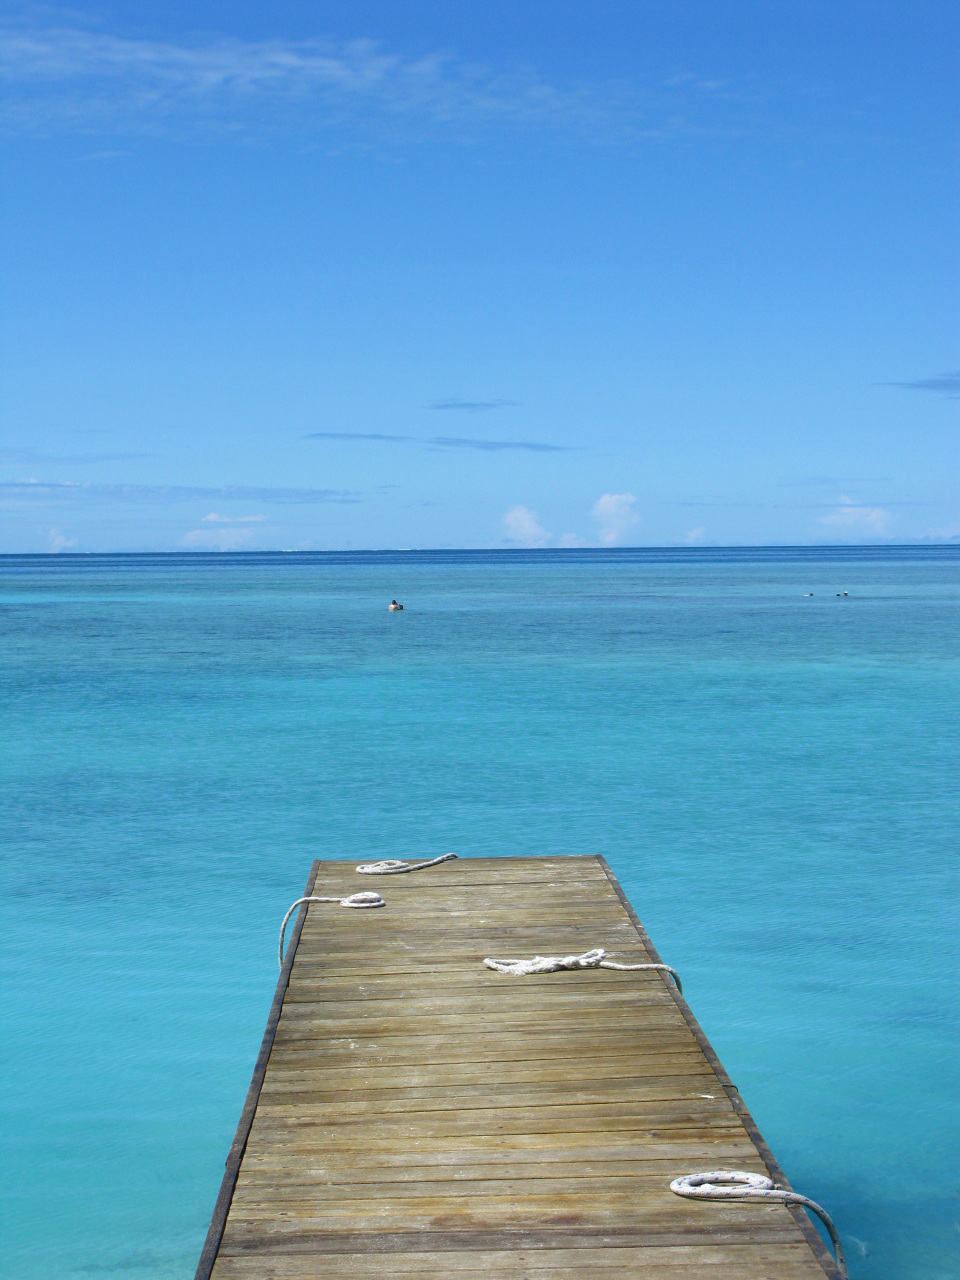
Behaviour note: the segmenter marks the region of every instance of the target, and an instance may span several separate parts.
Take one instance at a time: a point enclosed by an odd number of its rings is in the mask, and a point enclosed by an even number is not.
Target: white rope
[[[518,976],[556,972],[562,970],[601,968],[623,971],[655,970],[669,973],[677,986],[678,991],[682,993],[681,981],[676,971],[670,966],[662,963],[620,964],[606,958],[607,954],[603,948],[596,948],[580,955],[556,956],[535,956],[531,960],[486,958],[483,962],[486,967],[497,972]]]
[[[368,864],[360,864],[356,869],[358,873],[375,875],[396,874],[415,871],[436,865],[452,859],[457,859],[459,855],[452,852],[433,859],[416,863],[407,863],[401,860],[393,859],[382,860]]]
[[[817,1214],[825,1225],[833,1243],[838,1270],[843,1280],[848,1280],[848,1273],[841,1243],[835,1227],[827,1212],[817,1203],[802,1195],[779,1187],[767,1177],[749,1172],[722,1170],[691,1174],[675,1179],[670,1185],[670,1190],[681,1197],[721,1200],[767,1199],[789,1204],[800,1205]]]
[[[282,970],[284,958],[283,954],[285,930],[292,914],[302,903],[339,903],[342,907],[353,908],[373,908],[385,906],[385,901],[377,892],[364,891],[343,898],[335,897],[313,896],[303,897],[294,902],[285,915],[280,930],[278,952],[278,958],[279,966]]]

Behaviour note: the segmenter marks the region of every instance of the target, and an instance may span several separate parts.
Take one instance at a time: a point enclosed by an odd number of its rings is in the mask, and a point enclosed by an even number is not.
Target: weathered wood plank
[[[823,1275],[805,1244],[786,1244],[774,1246],[755,1244],[714,1247],[707,1245],[665,1247],[479,1251],[462,1254],[415,1252],[390,1255],[389,1268],[393,1276],[439,1277],[454,1276],[459,1280],[501,1279],[518,1280],[636,1280],[683,1280],[692,1275],[706,1275],[711,1280],[741,1280],[745,1274],[760,1280],[815,1280]],[[225,1259],[219,1270],[225,1280],[356,1280],[383,1279],[383,1260],[372,1254],[292,1255],[272,1260],[265,1271],[263,1258],[238,1256]]]
[[[302,987],[322,993],[324,998],[336,999],[338,990],[348,999],[368,991],[392,999],[444,995],[455,997],[474,991],[503,994],[519,987],[514,977],[485,968],[477,975],[478,960],[484,960],[474,949],[458,962],[452,958],[437,967],[425,964],[411,968],[405,975],[394,971],[379,971],[371,965],[345,968],[326,965],[320,957],[313,964],[313,973],[307,973],[301,965],[295,968],[291,984],[291,994]],[[637,990],[659,976],[654,970],[631,972],[597,968],[580,971],[578,989],[586,993],[596,993]],[[571,984],[561,973],[530,974],[523,985],[529,993],[556,993],[562,996]],[[621,964],[650,964],[643,953],[622,947],[614,958]]]
[[[318,1053],[308,1053],[301,1055],[290,1054],[284,1058],[284,1066],[271,1073],[270,1088],[295,1088],[305,1085],[323,1091],[375,1094],[384,1089],[444,1087],[453,1079],[462,1088],[489,1082],[489,1062],[483,1058],[474,1062],[392,1064],[388,1066],[356,1066],[327,1068],[318,1064]],[[630,1078],[640,1080],[659,1077],[664,1071],[672,1079],[703,1075],[716,1079],[709,1064],[699,1050],[684,1047],[683,1051],[631,1053],[587,1059],[563,1055],[550,1059],[519,1060],[498,1065],[498,1081],[502,1084],[531,1084],[565,1081]]]
[[[257,1254],[268,1257],[310,1253],[321,1254],[367,1252],[380,1255],[422,1250],[446,1254],[459,1251],[484,1250],[625,1247],[733,1243],[796,1243],[796,1225],[785,1212],[776,1220],[756,1218],[753,1222],[725,1220],[695,1227],[649,1223],[628,1227],[561,1226],[537,1228],[509,1227],[449,1229],[440,1221],[428,1229],[378,1231],[370,1228],[336,1231],[293,1226],[266,1233],[260,1227],[238,1226],[226,1232],[221,1250],[222,1254]]]
[[[590,1195],[581,1190],[572,1195],[458,1197],[452,1196],[419,1197],[390,1200],[385,1196],[359,1201],[340,1201],[325,1196],[322,1203],[290,1200],[281,1211],[275,1203],[259,1208],[241,1200],[232,1206],[226,1239],[232,1229],[238,1240],[246,1236],[249,1240],[344,1232],[426,1232],[438,1227],[464,1231],[537,1230],[574,1225],[580,1230],[620,1231],[628,1220],[631,1234],[668,1233],[681,1240],[684,1235],[751,1238],[756,1230],[772,1229],[781,1239],[802,1240],[796,1224],[781,1206],[775,1210],[753,1206],[736,1210],[724,1205],[703,1205],[701,1215],[684,1215],[681,1206],[653,1206],[627,1195]]]
[[[564,1008],[547,1018],[540,1012],[491,1012],[482,1016],[482,1023],[493,1032],[514,1035],[535,1035],[548,1027],[555,1032],[592,1031],[597,1035],[596,1022],[589,1009]],[[463,1019],[453,1014],[405,1018],[399,1013],[392,1016],[365,1016],[359,1008],[352,1011],[350,1018],[357,1032],[370,1036],[454,1034],[464,1026]],[[327,1037],[343,1029],[343,1017],[317,1015],[311,1009],[298,1014],[294,1005],[281,1016],[278,1038],[283,1039]],[[682,1021],[669,1005],[651,1005],[643,1020],[648,1027],[670,1031],[682,1026]],[[628,1008],[605,1016],[604,1025],[612,1031],[627,1029],[636,1022],[642,1011]]]
[[[285,1000],[280,1022],[285,1025],[313,1021],[336,1024],[341,1032],[346,1025],[358,1025],[359,1021],[401,1021],[413,1026],[419,1018],[431,1026],[436,1018],[456,1019],[461,1008],[465,1017],[471,1014],[495,1015],[500,1011],[500,1020],[526,1019],[539,1027],[559,1027],[565,1016],[571,1021],[583,1021],[583,1015],[592,1016],[591,1024],[596,1030],[601,1012],[612,1018],[625,1014],[627,1026],[635,1026],[639,1020],[646,1026],[646,1017],[638,1018],[633,1011],[640,1005],[649,1006],[651,1015],[668,1016],[681,1028],[684,1020],[660,978],[652,978],[644,989],[619,992],[607,990],[594,994],[596,988],[581,992],[571,990],[568,996],[536,998],[535,993],[514,989],[501,995],[478,988],[472,997],[425,997],[421,1000],[401,1002],[387,1000],[327,1001],[310,998]],[[459,1027],[481,1031],[479,1024],[467,1022],[461,1017]],[[444,1023],[436,1022],[437,1034],[448,1029]]]
[[[342,1203],[399,1206],[414,1201],[428,1205],[443,1200],[485,1201],[504,1198],[525,1205],[542,1202],[549,1211],[575,1197],[578,1205],[611,1208],[640,1197],[656,1201],[664,1194],[663,1163],[641,1172],[629,1167],[615,1175],[609,1169],[599,1170],[592,1166],[580,1166],[585,1171],[579,1173],[568,1165],[546,1185],[531,1177],[519,1178],[508,1176],[448,1179],[441,1168],[434,1171],[434,1178],[423,1177],[420,1181],[384,1179],[379,1182],[330,1182],[323,1195],[322,1212]],[[316,1183],[285,1179],[267,1183],[238,1180],[233,1199],[234,1210],[254,1213],[280,1206],[288,1216],[318,1216]],[[762,1172],[761,1161],[753,1159],[753,1171]]]
[[[515,1062],[588,1056],[595,1051],[600,1055],[615,1054],[619,1056],[664,1053],[703,1053],[694,1041],[679,1027],[605,1029],[599,1049],[595,1029],[568,1029],[562,1035],[540,1031],[528,1036],[485,1034],[412,1035],[396,1033],[388,1037],[356,1033],[349,1036],[313,1036],[305,1029],[277,1032],[276,1043],[283,1046],[283,1063],[306,1061],[320,1068],[344,1065],[371,1066],[417,1064]]]
[[[437,1086],[429,1088],[381,1091],[380,1096],[366,1096],[353,1091],[345,1105],[340,1092],[266,1087],[260,1091],[260,1112],[277,1116],[324,1114],[335,1108],[347,1108],[353,1116],[384,1117],[401,1114],[422,1115],[428,1113],[518,1109],[528,1113],[531,1107],[566,1107],[572,1104],[612,1103],[622,1106],[635,1103],[672,1102],[723,1096],[703,1093],[707,1076],[679,1080],[654,1078],[658,1083],[622,1078],[618,1080],[584,1082],[579,1085],[562,1082],[543,1085],[505,1087],[491,1090],[481,1086]]]
[[[418,1154],[415,1163],[401,1156],[370,1159],[367,1153],[326,1153],[289,1160],[283,1153],[252,1159],[237,1179],[237,1188],[258,1186],[274,1189],[292,1186],[358,1187],[366,1183],[386,1185],[409,1183],[424,1186],[438,1180],[449,1192],[458,1182],[495,1184],[529,1179],[541,1183],[578,1178],[642,1178],[653,1174],[662,1181],[664,1174],[675,1165],[678,1144],[672,1144],[670,1154],[657,1159],[647,1155],[631,1160],[577,1158],[557,1161],[545,1157],[571,1153],[547,1152],[528,1161],[469,1163],[460,1152],[432,1157]],[[762,1165],[749,1142],[689,1144],[690,1159],[738,1160],[740,1166],[762,1173]]]
[[[546,1158],[550,1151],[579,1151],[589,1153],[592,1158],[637,1158],[653,1145],[669,1142],[680,1146],[692,1143],[749,1141],[745,1130],[732,1124],[721,1128],[708,1124],[670,1127],[666,1125],[622,1131],[549,1131],[545,1133],[465,1134],[417,1137],[414,1150],[419,1157],[432,1157],[437,1151],[465,1158],[473,1154],[512,1160]],[[257,1150],[277,1157],[286,1151],[292,1160],[300,1156],[328,1155],[342,1158],[344,1152],[363,1152],[370,1149],[375,1137],[375,1125],[372,1131],[357,1130],[334,1137],[321,1129],[297,1135],[275,1129],[262,1135]],[[401,1156],[413,1149],[408,1137],[385,1136],[376,1141],[376,1150],[387,1158],[391,1155]]]

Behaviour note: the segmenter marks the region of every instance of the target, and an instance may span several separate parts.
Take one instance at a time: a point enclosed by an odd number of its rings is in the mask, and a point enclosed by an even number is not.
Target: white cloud
[[[508,510],[503,517],[502,523],[507,534],[507,540],[522,546],[533,548],[546,546],[550,536],[538,523],[535,513],[525,506],[517,505]]]
[[[47,535],[47,541],[50,551],[54,553],[59,553],[66,549],[77,545],[76,539],[70,539],[61,534],[56,528],[50,528]]]
[[[698,526],[688,530],[684,538],[684,542],[688,544],[696,544],[702,542],[705,537],[705,530],[703,526]]]
[[[831,528],[849,533],[877,537],[883,537],[892,526],[895,520],[894,514],[887,509],[859,504],[848,495],[841,495],[840,504],[832,511],[821,517],[821,523]]]
[[[261,502],[283,504],[356,503],[361,500],[358,494],[349,491],[302,488],[275,488],[240,486],[226,486],[217,488],[177,485],[103,484],[69,481],[42,481],[34,479],[0,482],[0,500],[7,498],[31,501],[121,499],[160,503],[197,499],[224,501]]]
[[[571,531],[561,535],[558,540],[557,545],[563,548],[575,548],[587,546],[587,541]]]
[[[180,545],[187,548],[207,550],[226,551],[238,549],[251,540],[254,530],[247,528],[228,527],[224,528],[196,529],[186,533],[180,541]]]
[[[20,92],[8,95],[7,122],[15,126],[86,128],[108,125],[124,130],[169,129],[175,116],[207,126],[237,125],[240,113],[253,105],[262,125],[268,122],[263,109],[273,107],[273,117],[341,126],[372,110],[393,126],[404,117],[441,124],[465,120],[518,122],[559,117],[578,123],[586,112],[603,112],[600,102],[588,103],[580,93],[559,91],[530,74],[503,74],[440,54],[409,58],[388,52],[372,41],[282,40],[256,41],[225,39],[177,43],[126,37],[77,25],[33,28],[8,25],[0,34],[0,77]]]
[[[599,526],[600,541],[603,546],[615,546],[620,545],[630,528],[636,524],[640,517],[632,508],[636,500],[633,494],[627,493],[621,494],[605,494],[600,497],[592,509],[592,516]]]
[[[531,69],[499,69],[440,52],[405,57],[371,41],[198,39],[176,42],[129,37],[89,25],[71,14],[58,25],[32,21],[10,17],[0,27],[0,79],[6,84],[2,121],[17,132],[75,131],[168,132],[188,126],[251,133],[280,128],[362,130],[396,138],[405,126],[469,129],[491,125],[513,129],[533,125],[604,143],[668,138],[743,128],[743,102],[732,86],[691,76],[634,83],[585,81],[552,84]]]
[[[265,519],[265,515],[233,516],[227,515],[215,512],[212,512],[201,518],[205,522],[209,522],[230,524],[256,522],[260,522]]]

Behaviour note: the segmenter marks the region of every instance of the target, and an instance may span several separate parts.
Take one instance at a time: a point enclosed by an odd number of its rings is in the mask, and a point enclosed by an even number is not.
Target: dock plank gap
[[[460,859],[411,874],[377,878],[356,874],[356,862],[314,862],[304,894],[345,895],[376,887],[388,904],[377,910],[345,910],[334,904],[304,904],[295,919],[268,1024],[199,1265],[196,1280],[380,1280],[388,1276],[465,1280],[820,1280],[837,1277],[835,1264],[803,1210],[770,1202],[705,1203],[679,1198],[668,1189],[672,1178],[700,1170],[730,1168],[765,1174],[784,1187],[790,1186],[683,997],[661,971],[622,972],[594,969],[515,977],[484,969],[483,958],[580,953],[600,945],[623,963],[660,962],[656,951],[608,865],[601,856]]]

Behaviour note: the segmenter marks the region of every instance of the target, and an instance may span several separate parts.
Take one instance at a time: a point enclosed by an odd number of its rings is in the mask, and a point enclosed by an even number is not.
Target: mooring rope
[[[292,904],[284,917],[280,930],[278,952],[278,958],[279,966],[282,970],[284,957],[283,953],[285,929],[292,914],[302,903],[339,903],[342,907],[351,908],[373,908],[385,906],[385,901],[378,893],[370,891],[364,891],[345,897],[308,896],[299,899]]]
[[[849,1280],[843,1249],[836,1229],[829,1215],[820,1205],[805,1196],[781,1188],[770,1179],[762,1175],[740,1171],[721,1170],[691,1174],[675,1179],[670,1185],[670,1190],[682,1197],[719,1200],[763,1199],[800,1205],[817,1214],[823,1222],[833,1243],[838,1270],[843,1280]]]
[[[556,956],[536,956],[529,960],[485,958],[483,963],[487,968],[501,973],[520,976],[578,969],[601,968],[623,971],[655,970],[669,973],[677,986],[678,991],[682,993],[682,985],[678,974],[671,966],[660,963],[622,964],[606,959],[607,954],[603,948],[596,948],[580,955]]]
[[[378,875],[395,874],[417,871],[460,857],[457,853],[452,852],[433,859],[416,863],[409,863],[395,859],[388,859],[357,866],[357,873]]]

